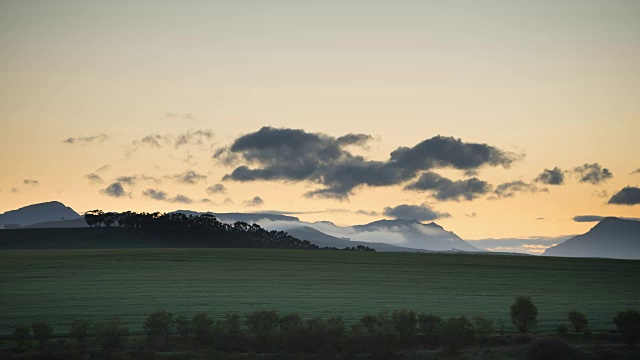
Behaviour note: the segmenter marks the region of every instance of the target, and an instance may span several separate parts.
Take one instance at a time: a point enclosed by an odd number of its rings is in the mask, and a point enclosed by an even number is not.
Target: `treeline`
[[[454,354],[466,347],[475,344],[482,344],[490,347],[509,345],[506,339],[511,339],[511,344],[520,345],[531,342],[528,359],[565,359],[561,353],[571,354],[573,350],[562,339],[545,337],[535,339],[526,333],[536,324],[537,309],[529,297],[519,297],[510,308],[511,321],[521,334],[516,336],[506,335],[504,323],[500,322],[496,325],[493,320],[480,316],[469,318],[462,316],[445,319],[433,314],[419,314],[407,309],[364,315],[357,323],[347,326],[341,317],[303,319],[297,314],[282,315],[272,310],[255,311],[243,317],[235,313],[228,313],[223,320],[214,321],[207,313],[199,313],[189,317],[183,315],[177,316],[163,310],[155,311],[148,316],[143,324],[144,340],[138,343],[137,350],[173,352],[180,351],[216,351],[230,353],[293,354],[314,354],[332,358],[351,358],[362,354],[377,358],[391,358],[402,352],[421,350],[439,350],[447,354]],[[69,337],[74,338],[76,348],[85,350],[98,347],[108,354],[124,350],[129,332],[117,316],[104,323],[92,324],[83,320],[73,321],[69,327]],[[640,313],[634,310],[627,310],[618,313],[613,321],[621,337],[631,346],[640,340]],[[18,350],[24,349],[31,330],[41,349],[46,351],[53,330],[47,324],[41,323],[16,327],[12,335]],[[588,333],[588,322],[584,314],[572,310],[566,318],[576,333]]]
[[[154,241],[160,241],[170,246],[183,247],[251,248],[303,249],[322,250],[338,250],[340,249],[326,247],[322,248],[306,240],[300,240],[283,231],[268,231],[262,228],[257,224],[250,224],[243,222],[236,222],[232,224],[220,222],[214,215],[206,214],[195,216],[191,215],[187,216],[181,213],[138,213],[129,211],[121,213],[110,212],[106,213],[101,210],[93,210],[85,213],[84,217],[87,224],[91,227],[99,227],[103,225],[107,227],[118,226],[140,234]],[[350,251],[376,251],[366,246],[359,245],[355,247],[348,247],[341,250]]]

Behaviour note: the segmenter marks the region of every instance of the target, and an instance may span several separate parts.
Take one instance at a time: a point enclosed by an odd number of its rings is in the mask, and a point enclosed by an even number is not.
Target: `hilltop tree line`
[[[179,213],[138,213],[129,211],[121,213],[109,212],[105,213],[101,210],[93,210],[85,213],[84,217],[87,224],[91,227],[109,227],[118,226],[140,234],[151,240],[165,243],[171,246],[183,247],[261,248],[329,250],[337,250],[339,249],[326,247],[322,248],[306,240],[300,240],[283,231],[268,231],[262,228],[257,224],[249,224],[241,221],[230,224],[219,221],[213,214],[203,214],[196,216]],[[366,246],[359,245],[355,247],[348,247],[341,250],[354,251],[376,251]]]
[[[574,359],[575,352],[565,341],[557,337],[533,337],[527,334],[537,319],[537,308],[529,297],[518,297],[510,309],[512,323],[521,334],[516,337],[505,336],[504,323],[500,322],[496,325],[493,320],[480,316],[469,318],[465,316],[445,318],[432,314],[416,314],[413,310],[403,309],[389,313],[367,314],[354,324],[347,326],[341,317],[303,319],[295,313],[282,315],[272,310],[255,311],[243,317],[233,312],[227,313],[224,319],[216,321],[203,312],[189,317],[183,315],[177,316],[163,310],[153,312],[146,319],[142,328],[146,337],[143,344],[139,343],[136,348],[160,351],[217,351],[229,353],[296,354],[319,354],[333,358],[347,358],[367,354],[375,358],[392,358],[399,353],[418,349],[427,350],[440,350],[446,354],[456,354],[469,345],[504,346],[509,344],[506,339],[510,337],[514,345],[522,345],[530,342],[527,358],[532,360],[553,359]],[[69,337],[75,338],[78,350],[99,347],[108,354],[123,350],[130,331],[115,317],[104,323],[92,324],[84,320],[73,321],[69,327]],[[52,328],[45,323],[39,322],[28,326],[17,326],[12,335],[17,347],[14,351],[26,350],[25,346],[31,331],[41,350],[46,350],[52,335]],[[613,320],[622,339],[630,345],[640,342],[640,313],[634,310],[627,310],[618,313]],[[576,311],[571,311],[567,318],[577,333],[586,333],[588,322],[585,315]]]

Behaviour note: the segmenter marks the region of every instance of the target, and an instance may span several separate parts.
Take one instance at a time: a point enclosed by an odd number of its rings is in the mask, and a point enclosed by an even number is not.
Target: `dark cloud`
[[[40,184],[40,182],[36,180],[30,179],[24,179],[23,182],[23,184],[27,185],[36,186]]]
[[[140,181],[151,182],[157,184],[161,182],[160,179],[154,177],[148,176],[141,174],[137,175],[127,176],[121,176],[116,179],[116,181],[125,184],[130,185],[134,185]]]
[[[441,213],[436,211],[425,205],[411,205],[403,204],[395,207],[385,207],[383,211],[384,215],[393,217],[399,219],[405,219],[423,221],[429,221],[438,219],[451,217],[451,215],[447,213]]]
[[[472,218],[474,218],[478,215],[474,212],[469,213],[465,214],[465,216]]]
[[[20,190],[16,187],[12,187],[11,190],[12,193],[18,193],[19,191]]]
[[[629,205],[633,205],[640,204],[640,188],[636,187],[627,186],[619,191],[619,192],[615,194],[609,199],[608,204]]]
[[[177,148],[184,145],[194,144],[197,145],[202,145],[206,142],[211,140],[215,136],[211,130],[195,130],[197,131],[188,130],[187,132],[177,135],[175,142],[175,147]]]
[[[539,217],[534,219],[537,221],[547,220],[546,219],[545,217],[544,217]]]
[[[152,199],[162,201],[166,201],[168,197],[167,193],[164,191],[157,189],[153,189],[151,188],[143,191],[143,196],[148,197]]]
[[[551,170],[545,168],[543,172],[536,177],[535,181],[538,182],[549,185],[560,185],[564,184],[564,173],[559,167],[555,167]]]
[[[216,194],[225,194],[227,191],[226,187],[222,184],[215,184],[206,188],[206,192],[211,195]]]
[[[355,155],[345,149],[347,145],[363,146],[372,138],[368,135],[350,134],[338,138],[320,133],[309,133],[299,129],[263,127],[259,131],[245,135],[235,140],[230,147],[217,150],[213,157],[227,164],[241,164],[223,178],[238,181],[255,181],[259,180],[274,181],[306,181],[321,184],[323,188],[307,193],[306,195],[342,199],[347,198],[355,188],[362,186],[388,186],[401,184],[413,179],[422,172],[430,169],[447,167],[463,170],[474,170],[484,166],[498,166],[509,167],[519,156],[485,144],[465,143],[461,140],[450,137],[437,136],[423,141],[413,147],[401,147],[392,152],[387,161],[371,161]]]
[[[174,197],[168,200],[170,201],[168,202],[185,204],[190,204],[194,201],[192,199],[184,195],[179,194]]]
[[[596,185],[606,181],[612,178],[612,173],[606,168],[602,168],[600,164],[596,163],[590,164],[586,163],[582,165],[574,168],[573,170],[578,176],[580,182],[586,183],[590,183]]]
[[[497,186],[494,192],[495,196],[491,197],[490,199],[502,198],[506,198],[513,197],[516,193],[521,192],[527,192],[531,193],[540,192],[546,192],[549,190],[545,188],[540,189],[533,184],[523,182],[523,181],[519,180],[505,183],[503,183]]]
[[[371,211],[365,210],[359,209],[361,210],[356,210],[355,213],[356,214],[370,216],[379,216],[380,214],[380,213],[376,211]]]
[[[109,164],[105,165],[99,168],[94,171],[95,173],[99,173],[109,170],[111,167],[111,165],[107,165]]]
[[[640,168],[636,169],[635,171],[631,172],[631,175],[636,174],[640,174]]]
[[[244,202],[242,203],[246,206],[259,206],[264,204],[264,201],[261,197],[257,196],[256,196],[252,199]]]
[[[150,188],[143,191],[143,196],[156,200],[161,201],[172,203],[190,204],[194,202],[192,199],[184,195],[179,194],[171,198],[165,191],[158,189],[154,189]]]
[[[167,135],[152,134],[144,137],[138,141],[134,141],[134,146],[140,145],[144,145],[149,146],[156,148],[162,148],[167,145],[171,143],[171,138]]]
[[[405,189],[412,190],[423,191],[428,190],[433,191],[433,197],[441,201],[452,200],[456,201],[467,200],[472,200],[491,191],[491,186],[486,182],[474,177],[469,179],[453,181],[433,172],[425,172],[413,183],[406,186]]]
[[[111,184],[106,188],[100,191],[102,194],[113,197],[123,197],[128,196],[128,193],[126,193],[121,183],[119,182],[115,182]]]
[[[64,140],[63,142],[69,144],[78,144],[85,145],[95,143],[103,143],[111,138],[109,136],[105,134],[99,134],[94,136],[76,137],[71,137]]]
[[[197,183],[200,181],[206,180],[207,176],[198,173],[192,170],[189,170],[183,173],[170,176],[166,176],[171,179],[179,183],[192,185]]]
[[[607,216],[589,215],[578,215],[580,216],[575,216],[573,219],[574,222],[598,222],[605,218]],[[640,220],[640,218],[633,218],[621,217],[621,219],[630,220]]]

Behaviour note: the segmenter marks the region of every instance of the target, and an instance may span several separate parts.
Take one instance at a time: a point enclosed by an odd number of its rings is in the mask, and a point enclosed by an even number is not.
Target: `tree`
[[[577,333],[583,332],[587,329],[588,325],[588,321],[585,315],[584,314],[574,310],[574,311],[569,312],[568,317],[568,319],[571,324]]]
[[[277,311],[260,310],[262,311],[256,311],[246,316],[245,324],[247,327],[252,338],[256,352],[263,352],[268,350],[272,350],[277,343],[276,339],[279,322],[279,317]]]
[[[629,345],[633,345],[639,341],[640,341],[640,313],[633,309],[629,309],[618,313],[616,317],[614,317],[613,321],[616,326],[618,331]]]
[[[19,325],[14,328],[12,333],[12,337],[16,343],[17,347],[23,347],[30,333],[30,328],[27,326],[23,325]]]
[[[209,318],[207,313],[202,312],[197,314],[193,316],[192,321],[192,331],[195,336],[198,343],[202,345],[208,344],[210,340],[212,332],[212,326],[214,322]]]
[[[85,341],[90,334],[91,330],[91,326],[89,322],[84,320],[75,320],[70,324],[69,329],[69,335],[74,338],[75,338],[79,345],[83,346],[85,343]]]
[[[520,333],[525,334],[531,327],[537,323],[537,315],[538,311],[537,308],[533,303],[530,297],[525,296],[521,296],[516,298],[516,302],[511,306],[510,311],[512,323],[514,324]]]
[[[150,343],[157,349],[162,349],[167,344],[168,338],[173,327],[172,318],[172,314],[163,310],[159,310],[150,314],[143,325],[143,329],[147,336]]]
[[[102,346],[104,350],[108,352],[112,352],[120,348],[123,344],[124,338],[128,333],[128,329],[120,324],[120,317],[112,317],[108,322],[96,324],[96,334],[100,340]]]
[[[52,332],[52,328],[48,324],[41,322],[36,323],[32,323],[31,327],[34,335],[37,339],[39,341],[41,350],[45,348],[47,340],[51,338]]]

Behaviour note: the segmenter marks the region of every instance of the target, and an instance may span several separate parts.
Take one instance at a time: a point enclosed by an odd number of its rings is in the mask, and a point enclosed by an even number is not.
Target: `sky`
[[[111,211],[171,211],[179,209],[220,212],[275,212],[291,214],[305,221],[328,220],[340,225],[361,224],[384,218],[410,218],[436,222],[465,239],[558,237],[586,232],[601,216],[640,217],[640,14],[639,1],[205,1],[0,1],[0,212],[39,202],[58,200],[80,212],[96,209]]]

